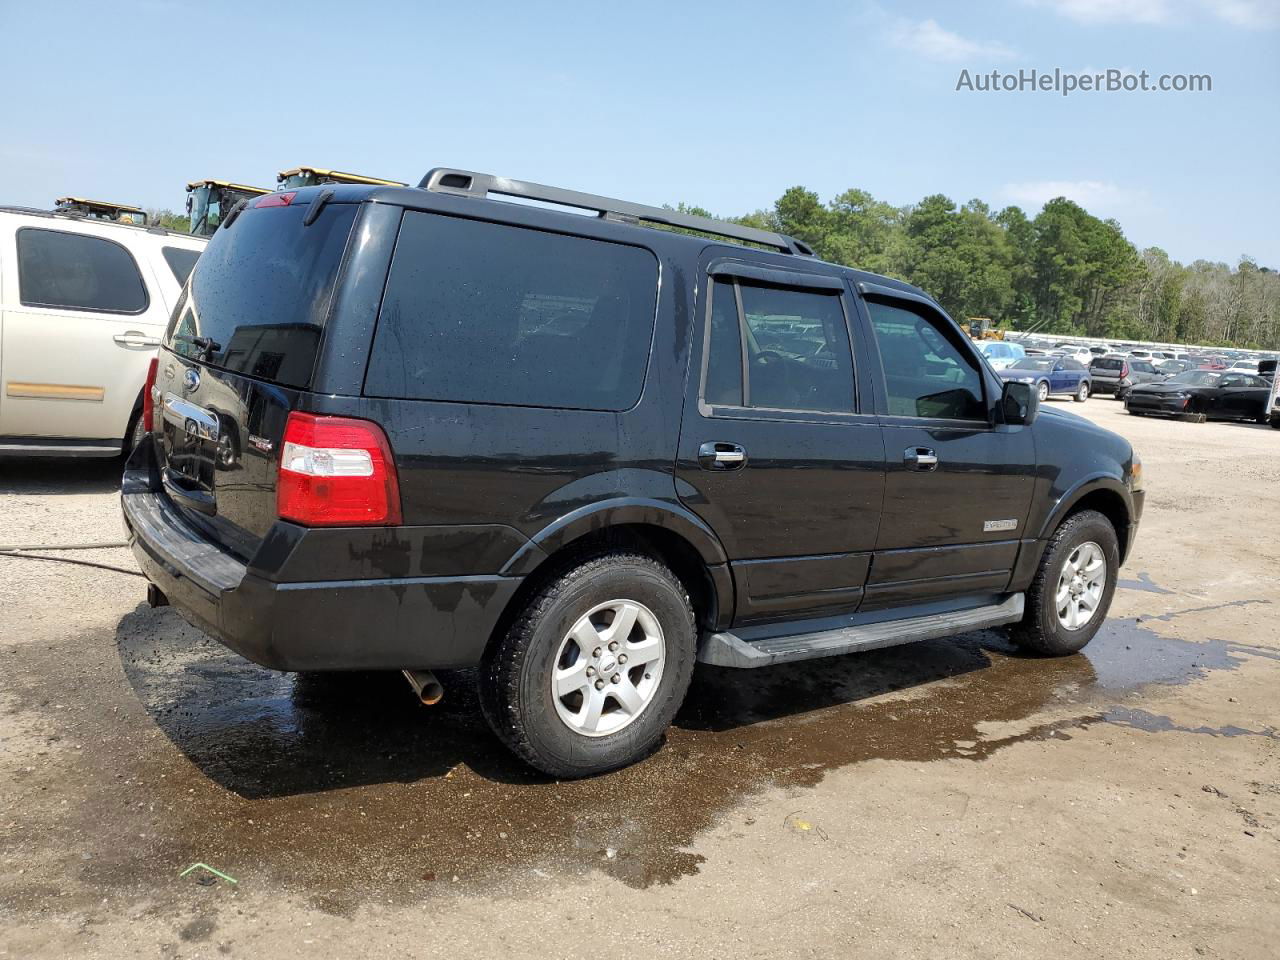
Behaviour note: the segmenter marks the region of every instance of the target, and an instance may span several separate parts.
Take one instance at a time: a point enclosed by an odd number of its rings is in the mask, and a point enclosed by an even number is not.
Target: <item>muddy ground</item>
[[[0,557],[0,957],[656,956],[671,957],[1277,957],[1280,928],[1280,432],[1253,425],[1174,423],[1128,417],[1111,399],[1067,406],[1133,439],[1147,464],[1147,515],[1106,626],[1082,656],[1051,662],[1020,657],[999,632],[760,671],[702,671],[662,751],[636,767],[585,782],[552,783],[514,762],[483,726],[466,672],[444,676],[446,699],[434,709],[419,706],[398,674],[304,678],[272,673],[241,660],[164,610],[149,610],[127,549],[48,553],[97,566]],[[0,545],[120,542],[112,464],[0,462]]]

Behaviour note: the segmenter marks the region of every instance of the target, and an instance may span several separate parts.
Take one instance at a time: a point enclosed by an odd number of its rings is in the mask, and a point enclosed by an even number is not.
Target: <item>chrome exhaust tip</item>
[[[443,696],[443,687],[432,671],[428,670],[417,670],[403,669],[402,673],[423,705],[433,705],[439,702]]]

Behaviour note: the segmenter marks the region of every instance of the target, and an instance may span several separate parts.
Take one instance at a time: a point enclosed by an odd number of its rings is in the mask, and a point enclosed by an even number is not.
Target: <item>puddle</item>
[[[1158,635],[1134,619],[1110,619],[1082,656],[1054,660],[1023,657],[996,631],[760,670],[701,668],[663,748],[639,765],[591,780],[558,784],[531,772],[497,744],[480,715],[469,672],[442,674],[447,696],[436,708],[420,707],[398,673],[291,676],[257,668],[187,626],[171,611],[139,609],[122,619],[115,642],[129,684],[77,715],[58,718],[93,745],[78,761],[98,800],[78,824],[87,859],[79,876],[96,887],[155,885],[156,866],[209,862],[238,876],[241,893],[267,881],[340,916],[371,899],[397,903],[534,873],[604,871],[636,887],[671,882],[698,869],[700,858],[688,848],[718,817],[758,788],[812,786],[832,769],[867,760],[980,759],[1011,743],[1033,738],[1070,737],[1070,730],[1102,720],[1154,731],[1181,729],[1160,718],[1113,706],[1119,697],[1149,684],[1183,684],[1216,670],[1232,670],[1257,650],[1221,640],[1194,642]],[[1078,705],[1080,719],[1002,739],[985,738],[981,729]],[[26,710],[46,700],[68,656],[64,650],[27,667]],[[108,738],[95,729],[107,710],[120,719]],[[1229,737],[1258,731],[1194,731]]]

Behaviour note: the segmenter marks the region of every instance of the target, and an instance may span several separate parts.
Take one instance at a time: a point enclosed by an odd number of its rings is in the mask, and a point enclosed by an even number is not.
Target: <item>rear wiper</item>
[[[216,352],[221,351],[222,345],[211,338],[199,336],[192,336],[179,334],[175,334],[172,339],[192,344],[199,350],[201,355],[207,356],[209,354]]]

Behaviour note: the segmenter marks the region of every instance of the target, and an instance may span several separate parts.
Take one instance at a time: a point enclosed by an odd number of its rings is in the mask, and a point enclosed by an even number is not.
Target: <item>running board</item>
[[[724,667],[750,668],[837,655],[950,636],[1022,620],[1025,601],[1023,593],[1012,594],[1002,602],[959,611],[939,613],[899,620],[856,625],[832,630],[788,635],[747,642],[731,632],[712,633],[707,636],[698,654],[698,661]]]

